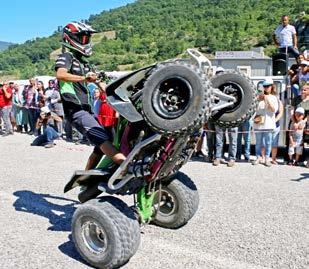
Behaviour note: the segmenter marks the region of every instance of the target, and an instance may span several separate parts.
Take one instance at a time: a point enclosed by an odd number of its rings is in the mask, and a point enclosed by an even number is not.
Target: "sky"
[[[72,21],[79,21],[83,19],[88,19],[90,15],[100,14],[103,10],[107,10],[126,5],[126,4],[135,2],[132,0],[1,0],[0,41],[3,41],[21,44],[28,40],[38,37],[46,37],[52,35],[55,30],[57,30],[58,26],[63,26]]]

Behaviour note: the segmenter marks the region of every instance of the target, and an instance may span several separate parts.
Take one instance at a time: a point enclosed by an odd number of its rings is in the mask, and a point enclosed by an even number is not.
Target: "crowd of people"
[[[7,136],[14,135],[14,133],[23,133],[36,136],[32,144],[38,146],[44,146],[48,148],[54,147],[54,139],[64,139],[69,142],[82,143],[89,143],[85,137],[76,131],[74,132],[72,126],[65,118],[57,80],[52,79],[48,81],[48,85],[45,89],[43,82],[31,77],[28,85],[23,86],[13,82],[5,82],[0,83],[0,133],[2,137]],[[94,113],[100,124],[111,131],[117,122],[117,113],[108,105],[104,91],[100,90],[94,83],[88,86],[90,90],[90,95],[92,98]],[[74,133],[77,135],[74,137]]]
[[[236,161],[242,161],[249,162],[253,165],[263,164],[268,167],[278,164],[277,155],[278,150],[279,138],[285,131],[288,138],[287,153],[288,159],[286,163],[289,165],[298,166],[302,163],[309,168],[309,81],[300,87],[300,95],[295,96],[292,101],[292,106],[290,110],[290,121],[288,130],[283,130],[280,126],[280,120],[283,115],[283,105],[277,94],[276,88],[273,80],[268,78],[263,81],[263,90],[259,93],[257,110],[251,119],[245,121],[239,127],[229,128],[224,128],[210,121],[204,127],[204,131],[199,142],[195,156],[206,158],[207,161],[212,162],[215,167],[223,163],[229,167],[233,167]],[[251,155],[252,133],[254,133],[255,139],[255,159],[251,159]],[[226,139],[226,132],[228,135],[228,155],[226,160],[224,152],[224,146]],[[206,151],[201,149],[206,144]],[[244,155],[244,159],[242,160],[242,155]]]
[[[236,160],[241,160],[242,151],[244,151],[244,161],[251,162],[250,157],[251,133],[254,132],[255,136],[255,153],[256,157],[252,162],[253,165],[263,164],[268,167],[278,164],[277,157],[279,137],[283,131],[280,126],[280,121],[284,112],[283,105],[279,97],[274,83],[272,79],[266,79],[263,83],[263,90],[259,93],[257,110],[252,119],[245,121],[242,125],[237,128],[222,128],[215,123],[209,122],[205,125],[203,135],[199,142],[195,156],[205,157],[201,150],[201,146],[205,137],[207,142],[207,160],[217,166],[221,163],[227,163],[224,159],[224,148],[225,134],[227,131],[229,144],[228,151],[227,166],[233,167]],[[297,166],[300,164],[300,160],[305,161],[307,167],[309,167],[309,152],[307,152],[309,143],[309,72],[309,59],[308,50],[305,50],[303,54],[298,50],[298,43],[297,32],[294,26],[289,24],[289,18],[286,14],[281,17],[281,23],[275,30],[273,34],[273,40],[278,49],[278,52],[293,56],[296,60],[296,64],[292,65],[288,71],[291,86],[292,106],[290,110],[290,123],[287,132],[288,141],[287,150],[288,159],[287,164]],[[225,72],[221,68],[219,72]],[[241,141],[244,140],[244,148]]]

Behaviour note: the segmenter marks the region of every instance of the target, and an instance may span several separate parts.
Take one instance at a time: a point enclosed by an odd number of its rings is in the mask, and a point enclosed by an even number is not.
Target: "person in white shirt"
[[[266,79],[263,83],[263,93],[258,96],[259,101],[255,117],[254,118],[254,127],[256,142],[255,148],[256,154],[256,160],[251,164],[255,165],[260,163],[264,163],[267,167],[271,166],[271,161],[270,157],[272,142],[272,134],[276,126],[276,121],[275,114],[278,109],[278,102],[277,97],[271,94],[273,87],[275,87],[272,79]],[[265,148],[265,162],[262,158],[262,154],[260,149]]]
[[[282,24],[278,26],[273,34],[273,40],[275,44],[279,49],[280,54],[281,53],[289,53],[296,59],[298,58],[299,54],[298,48],[297,45],[297,38],[296,31],[295,27],[289,24],[289,16],[285,15],[281,17],[281,22]]]

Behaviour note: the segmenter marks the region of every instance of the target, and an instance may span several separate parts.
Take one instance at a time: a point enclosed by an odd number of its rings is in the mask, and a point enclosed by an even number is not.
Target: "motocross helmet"
[[[92,48],[91,37],[92,34],[97,32],[89,25],[85,23],[81,22],[70,22],[63,28],[62,39],[62,45],[70,49],[78,52],[87,57],[91,56],[92,52]]]

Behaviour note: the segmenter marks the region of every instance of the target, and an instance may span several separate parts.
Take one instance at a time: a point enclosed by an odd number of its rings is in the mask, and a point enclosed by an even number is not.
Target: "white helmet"
[[[62,43],[63,45],[71,50],[74,50],[78,52],[87,57],[89,57],[92,53],[91,35],[97,32],[89,25],[85,23],[79,22],[71,22],[66,25],[63,29],[62,39]]]

